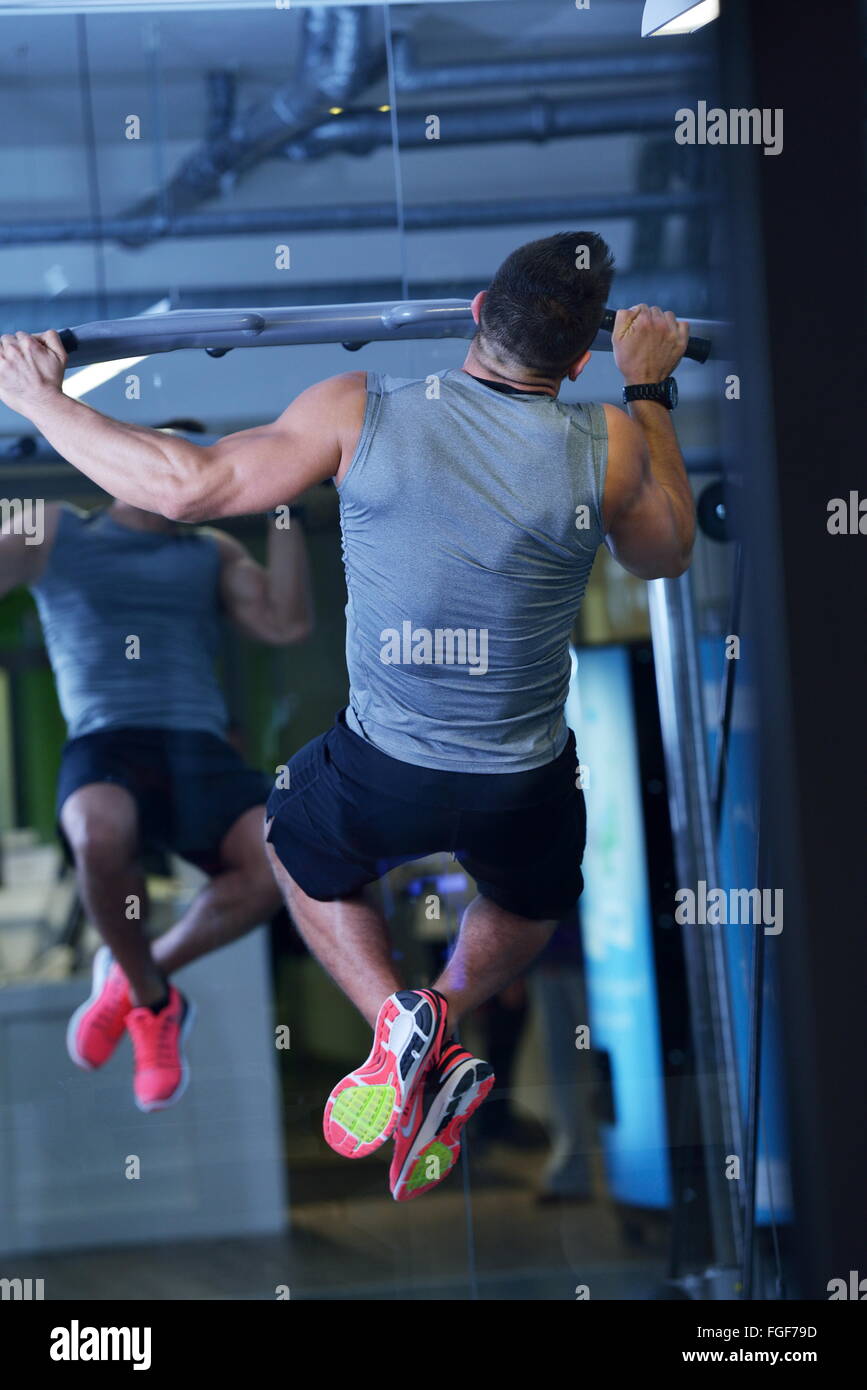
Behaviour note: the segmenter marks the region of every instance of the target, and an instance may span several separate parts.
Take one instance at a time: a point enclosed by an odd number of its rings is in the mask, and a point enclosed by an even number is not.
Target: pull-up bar
[[[69,367],[198,347],[217,357],[235,348],[336,343],[353,350],[375,341],[402,341],[453,337],[470,339],[477,329],[467,300],[454,299],[425,300],[289,307],[181,310],[92,323],[61,330],[60,337],[69,356]],[[690,322],[700,336],[691,336],[686,356],[700,362],[725,355],[728,324],[704,320]],[[592,349],[610,351],[615,310],[607,309]]]

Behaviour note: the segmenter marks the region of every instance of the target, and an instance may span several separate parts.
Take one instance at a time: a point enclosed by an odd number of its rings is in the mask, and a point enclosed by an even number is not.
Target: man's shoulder
[[[441,379],[448,374],[445,370],[422,377],[403,377],[372,370],[357,370],[340,374],[323,380],[307,389],[304,395],[321,408],[331,410],[345,406],[357,408],[360,403],[363,407],[368,395],[389,396],[413,390],[427,390],[433,376]]]
[[[201,525],[191,528],[190,534],[197,539],[211,543],[216,546],[222,565],[228,565],[241,560],[251,558],[250,553],[241,541],[222,529],[209,525]]]
[[[324,400],[329,399],[333,401],[349,400],[366,395],[368,388],[368,378],[371,374],[364,370],[353,370],[323,379],[308,390],[314,392]]]
[[[608,521],[619,512],[625,501],[634,495],[637,489],[642,485],[647,457],[646,441],[639,427],[623,409],[606,403],[604,407],[608,434],[607,465],[604,492],[603,510]]]
[[[644,439],[641,430],[624,409],[605,402],[603,409],[609,447],[609,467],[612,460],[625,462],[630,465],[641,455]]]
[[[32,587],[36,585],[43,576],[53,553],[61,517],[68,505],[54,502],[33,503],[34,510],[28,521],[27,529],[20,532],[22,565],[20,582]]]
[[[363,415],[368,391],[368,372],[360,370],[342,373],[322,380],[305,389],[286,410],[284,419],[303,419],[313,428],[340,426],[347,421],[351,422]]]
[[[95,542],[105,534],[101,523],[107,515],[108,509],[104,504],[91,509],[87,509],[66,501],[46,503],[45,510],[45,526],[46,542],[50,545],[61,539],[64,545]]]
[[[585,435],[605,442],[609,438],[608,411],[614,408],[600,402],[590,401],[567,402],[559,398],[553,398],[552,402],[567,418],[573,427]]]

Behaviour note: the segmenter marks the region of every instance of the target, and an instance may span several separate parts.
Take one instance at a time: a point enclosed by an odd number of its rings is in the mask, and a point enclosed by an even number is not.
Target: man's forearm
[[[267,563],[268,602],[272,612],[288,623],[295,634],[293,640],[297,640],[312,629],[314,618],[308,554],[302,526],[296,521],[287,528],[280,527],[272,520],[269,524]]]
[[[670,413],[664,406],[654,401],[632,401],[628,406],[629,414],[642,431],[647,444],[653,477],[669,496],[678,537],[686,556],[691,551],[695,536],[695,507],[683,459]]]
[[[31,421],[58,453],[112,496],[131,505],[172,518],[181,519],[200,470],[205,464],[204,450],[180,437],[116,421],[58,391],[41,399],[30,412]]]

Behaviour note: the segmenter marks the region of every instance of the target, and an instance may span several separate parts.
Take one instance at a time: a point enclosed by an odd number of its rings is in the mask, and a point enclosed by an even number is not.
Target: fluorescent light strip
[[[91,364],[80,369],[65,380],[63,384],[63,393],[77,400],[102,385],[114,377],[146,359],[146,357],[133,357],[107,362]]]
[[[646,0],[642,21],[642,37],[662,37],[693,32],[718,18],[720,11],[719,0],[700,0],[696,3],[683,7],[677,4],[677,0]]]

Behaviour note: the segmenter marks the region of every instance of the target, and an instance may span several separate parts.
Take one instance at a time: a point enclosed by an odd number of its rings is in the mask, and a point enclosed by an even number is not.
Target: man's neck
[[[508,375],[505,369],[494,364],[478,350],[474,341],[468,351],[462,370],[474,376],[487,380],[511,386],[519,390],[557,397],[561,382],[559,378],[548,378],[530,375],[529,371],[517,376]]]

